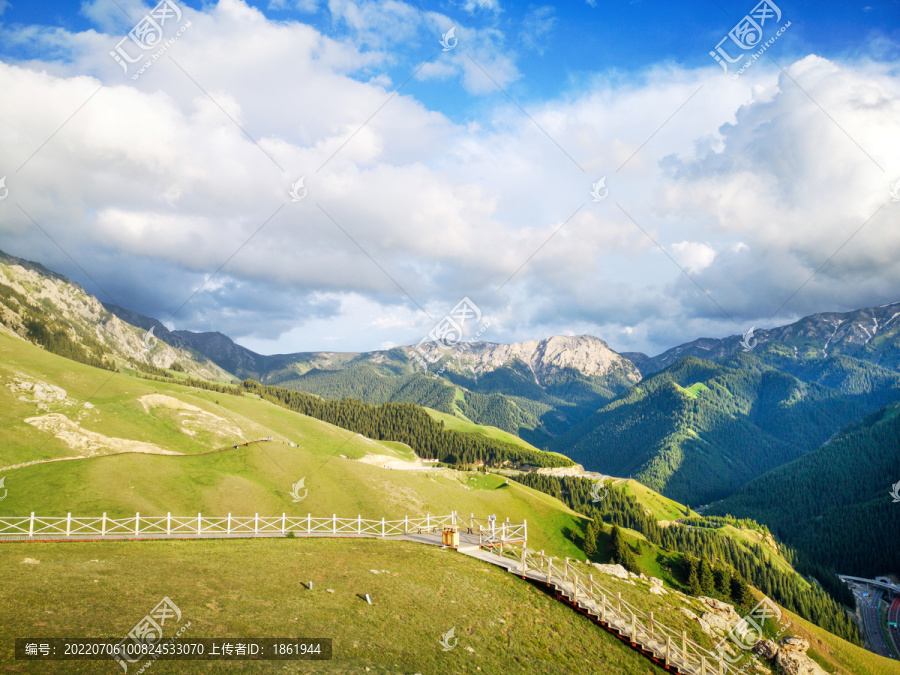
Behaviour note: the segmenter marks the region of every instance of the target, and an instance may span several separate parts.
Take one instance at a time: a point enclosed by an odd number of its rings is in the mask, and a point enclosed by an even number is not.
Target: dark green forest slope
[[[711,505],[706,513],[752,518],[766,524],[777,536],[796,549],[844,574],[868,577],[900,570],[900,503],[895,502],[890,493],[892,485],[900,481],[900,405],[892,404],[844,430],[822,447],[795,461],[771,471],[751,482],[725,500]]]
[[[688,357],[651,376],[611,402],[550,446],[592,469],[618,476],[631,476],[664,495],[684,503],[701,504],[721,498],[770,469],[790,461],[819,446],[842,427],[866,415],[862,402],[818,384],[805,382],[769,366],[752,356],[741,354],[728,363],[716,363]]]

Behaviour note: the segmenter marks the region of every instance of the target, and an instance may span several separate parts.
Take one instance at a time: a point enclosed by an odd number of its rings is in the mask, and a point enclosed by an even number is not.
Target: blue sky
[[[724,37],[726,53],[749,57],[758,47],[739,48],[727,37],[754,2],[513,4],[502,0],[446,2],[307,0],[176,2],[180,16],[162,30],[168,45],[150,67],[138,68],[157,49],[127,41],[126,34],[154,6],[135,0],[0,4],[0,167],[11,197],[0,200],[0,248],[68,274],[97,296],[189,330],[221,330],[256,351],[366,350],[417,342],[461,297],[471,297],[492,321],[484,339],[500,342],[591,332],[617,349],[656,352],[701,335],[721,336],[788,322],[802,315],[896,301],[900,274],[900,201],[890,197],[900,176],[900,0],[847,4],[780,1],[781,17],[761,27],[767,53],[743,72],[733,63],[726,74],[709,54]],[[109,54],[118,46],[136,60],[124,72]],[[457,42],[444,52],[439,39],[453,26]],[[590,188],[602,178],[608,191],[595,201]]]

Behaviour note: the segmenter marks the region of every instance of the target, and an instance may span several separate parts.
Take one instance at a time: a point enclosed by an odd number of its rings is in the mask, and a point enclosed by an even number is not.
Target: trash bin
[[[459,534],[457,526],[447,526],[443,528],[442,545],[456,549],[459,545]]]

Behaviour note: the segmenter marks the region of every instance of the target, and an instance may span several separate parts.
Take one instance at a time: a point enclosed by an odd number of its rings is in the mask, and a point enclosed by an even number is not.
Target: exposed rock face
[[[183,351],[172,347],[158,340],[146,337],[146,332],[114,316],[93,296],[88,294],[78,284],[37,264],[0,253],[0,282],[28,300],[24,304],[15,299],[0,304],[0,321],[21,337],[26,336],[25,323],[28,312],[38,313],[44,318],[65,325],[70,338],[84,346],[86,340],[98,343],[110,354],[121,360],[167,368],[178,362],[188,373],[211,379],[226,375],[219,368],[204,359],[202,363]]]
[[[775,657],[775,661],[783,670],[786,675],[828,675],[823,669],[806,654],[809,647],[808,641],[802,638],[793,636],[787,636],[780,641],[778,651]]]
[[[779,648],[777,644],[771,640],[765,639],[757,642],[753,648],[753,652],[765,659],[769,660],[775,657],[778,652]]]
[[[639,382],[642,376],[632,362],[611,350],[603,340],[589,335],[576,336],[555,336],[544,340],[507,344],[480,342],[473,343],[460,360],[464,365],[473,367],[476,373],[490,372],[516,359],[527,365],[531,370],[538,385],[547,376],[566,368],[572,368],[589,377],[616,375],[631,383]]]
[[[649,591],[650,593],[658,595],[664,595],[668,593],[663,586],[663,580],[653,577],[649,578],[651,585]]]
[[[711,627],[717,629],[723,633],[728,632],[742,619],[730,604],[706,596],[702,596],[697,599],[703,602],[707,610],[701,617],[702,621]]]
[[[622,566],[618,564],[603,564],[593,563],[594,567],[602,573],[617,577],[621,579],[628,580],[629,578],[629,572]]]

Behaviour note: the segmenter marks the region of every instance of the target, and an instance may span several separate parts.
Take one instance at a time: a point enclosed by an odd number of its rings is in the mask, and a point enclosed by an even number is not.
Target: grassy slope
[[[783,618],[792,624],[787,634],[798,635],[807,639],[811,645],[807,653],[829,672],[851,675],[900,675],[900,663],[880,656],[862,648],[852,645],[781,607]]]
[[[539,449],[513,434],[492,426],[478,425],[461,417],[452,415],[428,408],[424,409],[435,419],[439,421],[443,421],[447,429],[470,433],[479,433],[495,439],[515,444],[527,449],[537,451]]]
[[[0,504],[0,515],[26,515],[33,510],[40,515],[99,514],[122,517],[139,512],[146,515],[206,513],[328,515],[401,518],[405,515],[445,514],[451,511],[529,520],[533,544],[561,556],[578,554],[577,548],[562,532],[581,531],[580,517],[546,495],[502,479],[469,484],[469,474],[454,471],[414,472],[391,470],[351,460],[371,453],[410,457],[409,449],[401,444],[379,443],[252,397],[238,397],[108,373],[57,357],[0,333],[0,377],[16,373],[62,386],[75,405],[58,407],[72,418],[87,397],[97,407],[81,421],[81,427],[107,435],[150,442],[186,454],[182,456],[123,454],[33,465],[5,472],[8,496]],[[2,467],[39,458],[72,456],[77,453],[58,440],[20,420],[38,413],[35,404],[18,401],[4,384],[0,386],[4,443],[0,449]],[[220,418],[222,426],[240,429],[239,437],[210,433],[193,437],[181,432],[179,411],[159,408],[148,414],[137,399],[153,392],[186,402]],[[305,500],[296,504],[290,495],[291,486],[303,476],[309,492]],[[284,442],[256,443],[234,450],[232,443],[268,436]]]
[[[0,504],[1,514],[26,514],[33,510],[42,515],[95,514],[105,511],[112,516],[188,513],[330,514],[399,517],[430,512],[495,513],[529,520],[530,546],[561,556],[583,557],[571,540],[579,536],[584,522],[555,499],[496,476],[475,476],[459,472],[417,473],[387,470],[338,456],[360,457],[367,453],[391,454],[391,443],[379,444],[251,397],[236,397],[110,374],[56,357],[0,334],[0,374],[9,375],[13,371],[64,386],[73,401],[91,398],[99,417],[85,417],[83,426],[111,436],[138,438],[189,454],[180,457],[128,454],[30,466],[6,473],[9,495]],[[299,444],[295,449],[281,443],[258,443],[235,450],[209,452],[223,443],[217,434],[193,438],[179,432],[179,416],[165,409],[149,415],[136,400],[146,393],[160,393],[191,403],[241,429],[247,437],[271,436]],[[18,420],[36,413],[34,404],[21,402],[0,386],[0,396],[6,396],[2,425],[13,430],[2,450],[3,462],[22,461],[46,440],[41,455],[62,456],[73,453],[58,441]],[[236,557],[226,563],[197,547],[189,543],[140,543],[140,547],[171,547],[203,569],[219,569],[224,565],[242,575],[246,570],[238,545],[258,552],[276,542],[207,542]],[[84,544],[59,546],[16,544],[0,547],[0,555],[17,550],[24,557],[60,559]],[[636,484],[631,489],[658,515],[672,515],[679,506]],[[644,542],[643,570],[649,574],[667,579],[665,557]],[[667,603],[622,583],[623,596],[666,613]],[[295,504],[288,493],[292,483],[305,476],[309,497]],[[75,620],[78,599],[56,601]],[[62,634],[74,634],[65,622],[54,617],[52,624]],[[251,633],[224,625],[217,635]],[[264,572],[246,574],[247,579],[265,578],[276,565]],[[72,570],[59,569],[61,587]],[[104,551],[130,545],[103,543]],[[398,454],[409,454],[401,444],[394,444]],[[643,539],[638,534],[625,531],[627,539]],[[84,555],[98,556],[92,547]],[[197,584],[188,574],[185,584]]]
[[[659,521],[673,521],[685,517],[686,507],[673,500],[663,496],[633,479],[628,479],[621,483],[613,482],[617,487],[621,487],[626,493],[636,498],[645,508],[650,510],[653,517]],[[699,515],[691,511],[692,516]]]
[[[413,543],[364,540],[277,540],[240,541],[13,544],[0,546],[1,566],[16,570],[17,582],[0,590],[0,662],[19,672],[44,673],[122,672],[110,661],[72,661],[30,665],[12,660],[13,638],[22,636],[121,637],[166,595],[183,610],[181,625],[192,622],[182,637],[324,637],[333,639],[333,662],[250,662],[156,661],[151,672],[167,673],[360,672],[371,667],[374,672],[437,673],[463,672],[504,673],[606,673],[648,675],[661,671],[601,628],[526,582],[493,567],[455,553]],[[458,645],[445,653],[439,642],[442,634],[455,626]],[[39,565],[20,564],[25,557],[41,560]],[[362,597],[367,592],[374,601],[370,607]],[[313,580],[313,592],[303,585]]]

